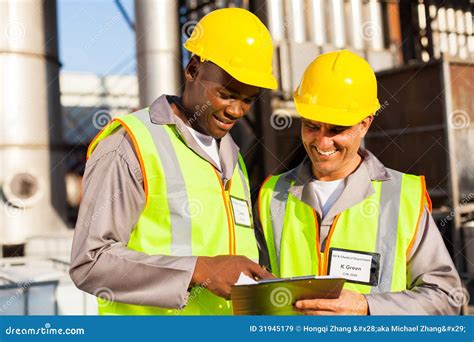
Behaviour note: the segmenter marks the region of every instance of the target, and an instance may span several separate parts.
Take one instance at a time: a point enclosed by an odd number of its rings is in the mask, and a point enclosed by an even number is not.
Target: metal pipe
[[[350,32],[351,38],[351,44],[354,49],[361,50],[364,48],[364,35],[363,28],[367,23],[362,24],[362,0],[350,0],[350,5],[349,9],[351,21],[351,28]]]
[[[283,0],[268,0],[266,2],[268,17],[268,24],[272,37],[275,42],[279,42],[285,40],[285,29],[287,24],[284,20],[284,7]]]
[[[149,106],[156,98],[162,94],[178,94],[180,85],[181,68],[180,47],[181,34],[178,19],[178,2],[174,0],[163,0],[157,1],[147,0],[143,1],[135,0],[136,32],[137,60],[137,69],[139,84],[139,90],[140,104],[142,107]],[[190,34],[193,29],[196,25],[196,21],[189,21],[183,25],[183,34]]]
[[[372,33],[369,37],[369,45],[371,49],[376,51],[383,50],[384,46],[383,37],[382,12],[381,3],[376,0],[370,0],[367,4],[368,17],[368,21],[372,27]]]
[[[2,23],[2,34],[0,38],[0,112],[0,180],[2,196],[0,196],[0,244],[24,243],[32,236],[39,235],[56,234],[65,228],[66,196],[65,189],[63,151],[52,147],[62,144],[61,116],[59,82],[58,39],[57,35],[56,2],[52,0],[41,1],[26,0],[22,1],[0,1],[0,23]]]
[[[438,9],[438,26],[440,34],[439,35],[439,49],[442,54],[444,54],[448,52],[448,40],[447,27],[446,10],[443,6]]]
[[[456,18],[456,28],[457,36],[458,54],[460,58],[465,59],[466,59],[468,55],[467,46],[467,38],[465,34],[466,30],[465,29],[465,20],[464,12],[461,10],[456,10],[455,14]]]
[[[343,0],[333,0],[329,2],[331,3],[330,11],[331,15],[330,17],[331,25],[331,36],[332,44],[337,48],[341,48],[345,47],[346,43],[345,28],[344,21],[345,23],[344,13]]]
[[[465,15],[465,25],[466,29],[467,41],[468,50],[471,55],[474,55],[474,45],[473,24],[473,17],[471,12],[466,10]]]
[[[324,5],[323,0],[311,0],[308,2],[309,6],[309,28],[310,40],[314,43],[319,46],[323,46],[327,41],[327,33],[325,25],[325,18]]]
[[[449,54],[452,56],[456,56],[456,55],[458,51],[457,40],[456,27],[456,23],[455,12],[453,8],[448,8],[446,11],[446,17],[448,36],[448,44]]]
[[[438,59],[441,57],[440,44],[440,39],[439,26],[437,13],[437,9],[435,5],[430,5],[429,8],[429,14],[431,18],[431,26],[433,38],[433,53],[434,57]]]
[[[287,16],[288,22],[289,36],[288,38],[292,41],[299,43],[306,42],[305,21],[305,15],[304,0],[286,0]]]

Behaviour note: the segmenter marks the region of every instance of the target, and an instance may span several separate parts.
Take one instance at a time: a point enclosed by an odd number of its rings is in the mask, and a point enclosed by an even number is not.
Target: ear
[[[190,82],[194,81],[198,75],[201,64],[199,57],[200,56],[193,55],[195,56],[192,56],[185,69],[185,79]]]
[[[361,138],[365,137],[365,136],[371,125],[375,116],[371,115],[365,118],[360,122],[360,126]]]

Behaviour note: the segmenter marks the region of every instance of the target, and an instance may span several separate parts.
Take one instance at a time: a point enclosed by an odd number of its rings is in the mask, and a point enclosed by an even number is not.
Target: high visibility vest
[[[430,208],[431,204],[425,188],[424,177],[410,175],[387,169],[391,176],[390,180],[371,182],[375,192],[359,203],[336,216],[329,231],[324,251],[320,251],[319,223],[316,211],[311,207],[297,198],[288,191],[295,181],[292,171],[268,178],[261,188],[258,202],[261,222],[269,254],[272,272],[281,277],[287,277],[328,274],[328,260],[330,248],[336,248],[381,254],[379,280],[376,286],[346,282],[345,288],[365,294],[402,291],[406,289],[407,279],[407,258],[413,245],[421,216],[426,205]]]
[[[132,141],[141,166],[146,197],[146,205],[131,234],[127,247],[151,255],[192,256],[243,255],[258,262],[258,251],[253,228],[234,223],[231,201],[231,197],[246,201],[250,209],[251,203],[247,171],[242,158],[239,153],[238,161],[227,189],[224,188],[220,176],[213,166],[198,155],[185,144],[173,125],[158,125],[150,122],[149,108],[114,119],[99,133],[89,146],[88,155],[89,157],[99,142],[122,127],[126,130]],[[183,310],[170,309],[113,302],[98,298],[99,314],[150,315],[219,315],[232,314],[231,302],[215,295],[203,287],[194,287],[188,298],[188,303]]]

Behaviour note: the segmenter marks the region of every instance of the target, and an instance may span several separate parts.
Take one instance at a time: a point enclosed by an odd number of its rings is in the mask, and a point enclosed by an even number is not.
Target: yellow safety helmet
[[[245,9],[237,8],[225,8],[210,12],[197,23],[191,35],[186,41],[184,46],[188,51],[214,63],[223,69],[234,78],[243,83],[264,88],[277,89],[277,82],[272,73],[273,44],[270,33],[260,20],[253,14]]]
[[[381,107],[377,98],[377,83],[374,72],[368,63],[361,57],[347,50],[341,50],[327,53],[320,55],[309,65],[305,71],[300,84],[294,93],[294,100],[297,112],[303,117],[312,120],[342,126],[351,126],[356,124],[366,117],[375,113]]]

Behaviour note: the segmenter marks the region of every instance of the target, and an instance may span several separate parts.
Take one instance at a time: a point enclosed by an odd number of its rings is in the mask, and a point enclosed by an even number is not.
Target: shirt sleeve
[[[371,315],[458,315],[463,304],[463,290],[460,279],[438,229],[430,212],[425,208],[420,224],[414,246],[409,256],[407,267],[407,291],[368,295],[366,297]]]
[[[106,293],[108,298],[114,301],[133,304],[181,309],[185,306],[188,295],[188,290],[197,258],[192,256],[182,257],[159,255],[150,255],[130,249],[127,245],[131,234],[145,205],[145,194],[143,188],[143,180],[139,164],[131,143],[124,130],[120,130],[99,143],[87,163],[83,181],[83,196],[75,229],[71,255],[70,275],[77,288],[95,295]]]

